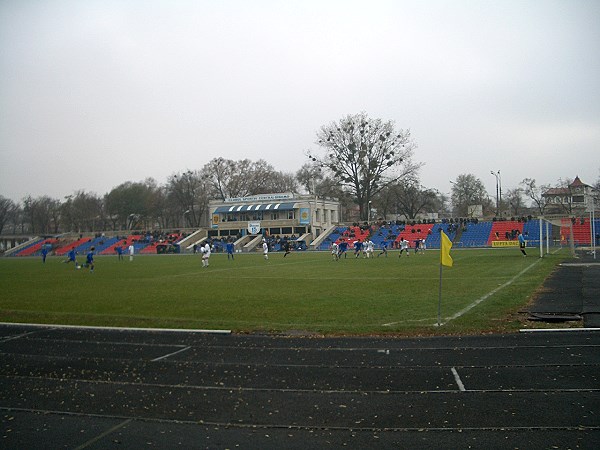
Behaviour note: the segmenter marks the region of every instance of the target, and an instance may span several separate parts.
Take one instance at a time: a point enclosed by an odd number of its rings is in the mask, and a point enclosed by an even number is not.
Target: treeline
[[[114,230],[199,227],[208,224],[207,212],[209,200],[240,197],[277,192],[307,193],[328,196],[346,197],[340,188],[317,169],[308,163],[295,173],[287,173],[276,170],[264,160],[252,161],[247,159],[235,161],[222,158],[215,158],[198,170],[189,170],[171,175],[163,185],[151,178],[138,182],[126,181],[103,195],[79,190],[61,200],[45,196],[34,197],[28,196],[18,203],[0,195],[0,233],[11,234],[55,234],[68,231],[87,232],[102,230]]]

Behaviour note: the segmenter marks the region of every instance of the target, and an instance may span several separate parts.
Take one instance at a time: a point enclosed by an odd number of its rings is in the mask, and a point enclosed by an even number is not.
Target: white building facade
[[[330,227],[338,225],[340,220],[340,203],[335,199],[326,199],[289,193],[275,193],[239,198],[229,198],[224,201],[211,201],[209,205],[210,229],[208,233],[209,237],[217,238],[240,237],[250,234],[260,234],[272,236],[294,236],[298,238],[304,236],[308,240],[313,240]]]

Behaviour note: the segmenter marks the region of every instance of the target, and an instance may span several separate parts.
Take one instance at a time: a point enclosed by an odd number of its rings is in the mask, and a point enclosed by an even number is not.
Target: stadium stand
[[[394,224],[386,225],[388,224],[376,227],[371,234],[370,239],[374,243],[376,248],[381,248],[381,244],[386,241],[390,250],[397,237],[401,230],[401,226]]]
[[[445,223],[441,224],[436,224],[432,227],[431,231],[432,231],[426,239],[426,247],[430,249],[435,248],[440,248],[441,243],[441,239],[440,230],[443,230],[446,235],[448,236],[451,241],[454,241],[456,235],[456,231],[450,229],[450,224]]]
[[[389,249],[398,248],[398,242],[403,237],[407,239],[411,248],[414,248],[416,239],[425,239],[427,249],[431,249],[440,247],[440,229],[447,234],[456,247],[489,247],[495,241],[517,240],[516,231],[522,232],[532,247],[540,243],[540,220],[523,218],[520,220],[479,222],[475,219],[452,219],[433,224],[411,224],[407,225],[390,222],[381,222],[368,227],[355,225],[347,227],[339,226],[329,229],[327,237],[318,245],[317,250],[330,250],[332,241],[339,243],[344,239],[351,248],[355,240],[373,240],[376,249],[380,249],[385,240]],[[186,236],[177,232],[167,234],[149,233],[110,237],[102,236],[78,238],[66,236],[56,238],[36,238],[6,256],[31,256],[41,254],[42,245],[48,244],[52,245],[54,256],[65,256],[73,247],[80,256],[86,254],[93,245],[99,255],[116,255],[116,245],[121,245],[125,254],[131,242],[135,247],[135,254],[179,253],[177,246],[180,242],[186,242]],[[549,225],[548,231],[553,242],[559,239],[559,230],[562,245],[569,245],[571,226],[575,246],[590,245],[592,230],[589,219],[584,217],[575,219],[562,219],[560,227]],[[292,247],[299,249],[302,243],[306,249],[306,242],[298,242],[296,236],[281,236],[281,240],[286,239],[293,242]],[[281,249],[280,235],[269,241],[273,252]],[[222,251],[225,239],[213,241],[216,252]],[[600,219],[596,220],[596,245],[600,245]],[[545,240],[547,231],[546,222],[542,222],[542,239]]]
[[[575,245],[591,245],[591,223],[589,219],[585,218],[578,219],[563,219],[561,222],[561,243],[565,244],[569,242],[570,236],[570,226],[572,226],[573,232],[573,241]],[[599,221],[595,221],[596,234],[598,231],[598,225]]]
[[[349,229],[346,227],[336,227],[330,234],[330,235],[326,237],[320,245],[319,244],[318,250],[328,250],[333,242],[338,242],[343,233]]]
[[[97,249],[97,253],[103,255],[112,255],[116,254],[116,248],[119,244],[123,248],[123,252],[126,253],[129,246],[133,243],[135,249],[135,253],[141,253],[139,252],[149,244],[140,242],[140,240],[144,238],[140,235],[130,235],[125,238],[122,237],[117,239],[116,237],[110,239],[110,245]]]
[[[405,239],[409,242],[409,246],[414,249],[415,245],[415,241],[418,239],[427,239],[432,233],[433,224],[419,224],[415,225],[409,225],[405,226],[404,230],[400,232],[395,241],[400,243],[400,240]]]
[[[182,238],[181,234],[173,233],[167,236],[166,239],[160,239],[152,242],[139,251],[140,254],[147,254],[166,253],[166,251],[160,251],[159,247],[163,247],[167,246],[168,247],[174,244]]]
[[[371,227],[365,229],[358,226],[350,226],[347,230],[343,232],[341,237],[348,241],[353,242],[356,240],[359,240],[363,242],[369,237],[371,233]]]
[[[45,245],[55,245],[58,240],[54,238],[44,239],[34,243],[24,248],[18,252],[13,255],[15,256],[32,256],[41,254],[42,247]]]
[[[493,241],[509,241],[517,239],[517,231],[522,234],[523,230],[523,223],[518,221],[497,221],[492,223],[492,227],[488,240],[487,245],[491,246]]]
[[[539,242],[540,238],[540,229],[539,231],[540,221],[537,219],[529,220],[523,224],[523,229],[522,231],[527,241]],[[545,239],[546,228],[543,225],[543,238]]]
[[[470,222],[458,225],[461,227],[457,233],[462,232],[458,238],[458,242],[455,242],[455,245],[465,247],[483,247],[487,246],[492,228],[492,222],[478,222],[476,223]]]
[[[58,256],[63,256],[67,254],[70,250],[74,248],[76,249],[80,246],[86,243],[89,239],[90,238],[81,238],[73,242],[63,245],[55,250],[54,254]]]

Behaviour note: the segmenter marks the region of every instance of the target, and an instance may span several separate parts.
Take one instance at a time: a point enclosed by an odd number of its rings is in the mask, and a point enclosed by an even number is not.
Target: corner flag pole
[[[438,307],[438,317],[437,326],[440,327],[441,325],[441,309],[442,289],[442,274],[443,266],[441,262],[440,261],[440,266],[439,275],[440,273],[439,280],[439,286]]]
[[[438,309],[438,327],[442,326],[441,325],[441,309],[442,287],[442,276],[443,266],[452,267],[453,263],[452,257],[450,255],[450,250],[452,246],[452,243],[446,234],[440,228],[440,275],[439,286]]]

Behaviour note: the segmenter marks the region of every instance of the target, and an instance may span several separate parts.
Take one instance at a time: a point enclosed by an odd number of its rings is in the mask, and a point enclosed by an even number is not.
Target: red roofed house
[[[593,205],[592,200],[595,196],[597,199],[599,193],[595,188],[582,182],[577,175],[576,178],[568,185],[564,187],[552,188],[541,195],[546,199],[547,206],[546,211],[549,214],[557,214],[580,215],[588,211],[588,205]]]

